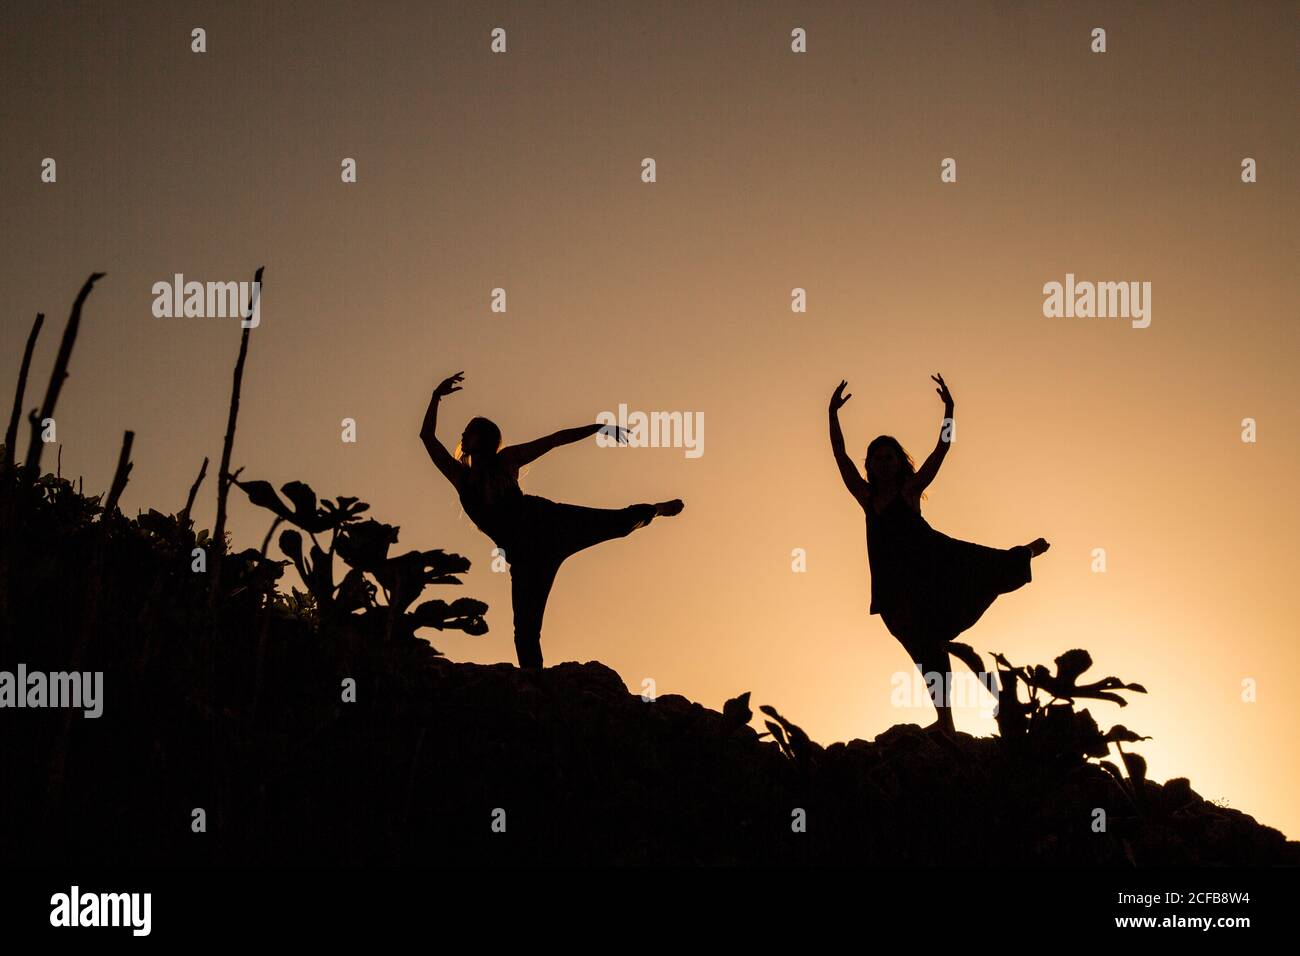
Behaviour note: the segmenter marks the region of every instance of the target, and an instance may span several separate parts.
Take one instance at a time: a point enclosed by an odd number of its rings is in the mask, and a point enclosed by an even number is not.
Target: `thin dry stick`
[[[38,313],[32,329],[29,334],[21,363],[15,398],[5,436],[5,447],[0,474],[11,475],[14,467],[18,424],[25,393],[26,383],[36,340],[43,325],[44,313]],[[0,623],[6,633],[10,630],[9,619],[8,583],[12,540],[18,536],[10,535],[0,545]],[[0,495],[0,527],[10,528],[14,527],[14,510],[17,505],[7,480]]]
[[[34,348],[45,318],[44,313],[38,313],[28,337],[21,364],[14,402],[5,436],[5,448],[3,465],[5,472],[11,471],[15,460],[14,449],[27,380]]]
[[[94,285],[105,274],[92,272],[77,296],[62,338],[43,404],[39,416],[34,410],[29,417],[32,433],[28,452],[23,468],[31,472],[32,477],[38,477],[43,443],[40,436],[40,422],[53,417],[64,379],[68,376],[67,368],[78,331],[84,303]]]
[[[134,431],[127,430],[124,434],[124,439],[111,487],[104,508],[105,517],[111,515],[116,508],[121,495],[127,483],[129,474],[133,466],[130,460],[130,454],[134,438]]]
[[[260,554],[261,558],[265,559],[267,555],[272,537],[275,531],[284,519],[277,515],[273,521],[265,537],[260,550]]]
[[[212,572],[212,585],[209,597],[209,605],[214,607],[219,590],[221,574],[221,558],[225,551],[225,532],[227,501],[230,479],[228,472],[237,422],[243,373],[247,353],[251,326],[245,325],[242,332],[240,348],[234,372],[228,423],[221,460],[217,475],[217,512],[212,539],[215,557],[215,565]],[[259,295],[264,266],[256,270],[250,298]],[[250,315],[255,303],[250,301]]]
[[[18,368],[18,387],[13,396],[13,410],[9,412],[9,425],[4,434],[4,459],[0,466],[0,475],[10,475],[13,471],[13,446],[18,440],[18,416],[22,414],[22,399],[27,390],[27,372],[31,372],[31,354],[36,348],[36,338],[40,333],[40,326],[45,325],[45,312],[36,312],[36,320],[27,336],[27,348],[22,350],[22,363]],[[0,546],[0,625],[7,634],[9,630],[9,542],[15,536],[6,536],[6,540]],[[18,504],[9,493],[9,485],[7,480],[0,496],[0,527],[13,528],[13,511]]]
[[[14,447],[17,439],[17,431],[34,347],[44,321],[44,313],[38,313],[27,340],[20,368],[15,396],[5,436],[3,457],[0,461],[0,475],[8,476],[12,473],[15,461]],[[15,536],[8,536],[0,544],[0,624],[5,632],[9,632],[8,607],[8,588],[11,542]],[[14,527],[14,510],[17,506],[7,481],[0,488],[0,527],[10,528]]]
[[[209,463],[209,459],[205,455],[198,475],[191,487],[184,508],[178,517],[181,519],[182,523],[188,521],[199,488],[205,477],[207,468]]]

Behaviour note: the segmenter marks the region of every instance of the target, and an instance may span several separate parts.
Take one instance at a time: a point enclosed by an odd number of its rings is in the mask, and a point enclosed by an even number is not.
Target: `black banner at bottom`
[[[702,924],[742,936],[840,921],[856,934],[941,932],[949,943],[962,938],[994,939],[1002,931],[1039,930],[1059,935],[1198,933],[1227,942],[1236,934],[1292,926],[1300,869],[1029,870],[1025,869],[649,869],[585,870],[434,868],[397,869],[215,869],[137,870],[8,869],[0,872],[0,919],[6,939],[70,936],[80,943],[153,939],[169,942],[235,943],[272,936],[303,942],[371,941],[397,933],[436,938],[450,930],[483,934],[486,943],[516,934],[533,939],[606,929],[622,938],[658,938],[665,932],[695,933]]]

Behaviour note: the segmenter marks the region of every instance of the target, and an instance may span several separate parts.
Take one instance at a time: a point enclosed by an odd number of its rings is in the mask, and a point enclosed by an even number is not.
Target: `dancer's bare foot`
[[[1044,538],[1040,537],[1025,546],[1029,549],[1031,558],[1039,556],[1051,546]]]
[[[675,516],[681,513],[684,508],[684,502],[680,499],[675,499],[668,501],[654,504],[657,516]]]

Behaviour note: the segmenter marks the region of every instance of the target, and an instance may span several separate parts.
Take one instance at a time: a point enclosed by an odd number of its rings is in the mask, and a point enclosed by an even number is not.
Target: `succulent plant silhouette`
[[[1108,677],[1094,683],[1081,686],[1077,684],[1078,678],[1094,664],[1089,653],[1082,649],[1073,649],[1055,658],[1056,673],[1051,675],[1043,665],[1037,665],[1028,673],[1019,668],[1021,678],[1030,688],[1042,689],[1054,698],[1071,702],[1076,698],[1083,697],[1106,700],[1126,707],[1127,701],[1112,691],[1123,689],[1146,694],[1145,688],[1135,683],[1127,684],[1114,677]],[[1007,669],[1013,669],[1002,655],[995,655],[995,659]]]
[[[784,756],[794,762],[801,772],[810,772],[816,769],[819,757],[824,752],[824,748],[812,741],[802,729],[785,718],[770,705],[761,705],[760,711],[772,719],[764,722]]]
[[[1078,680],[1093,664],[1090,654],[1084,649],[1072,649],[1055,658],[1055,673],[1040,664],[1031,668],[1013,666],[1002,653],[993,655],[998,667],[1000,690],[996,717],[1001,737],[1009,747],[1044,760],[1076,760],[1080,757],[1106,758],[1112,744],[1116,746],[1129,773],[1128,781],[1113,763],[1101,759],[1101,766],[1119,781],[1136,803],[1140,804],[1145,765],[1137,755],[1125,753],[1121,745],[1150,739],[1117,724],[1103,734],[1088,710],[1074,711],[1074,701],[1079,698],[1102,700],[1126,706],[1127,702],[1117,691],[1147,692],[1142,685],[1110,677],[1080,686]],[[1021,683],[1027,688],[1029,701],[1021,701],[1018,694]]]
[[[281,486],[282,500],[269,481],[231,479],[251,500],[302,531],[286,528],[278,538],[279,547],[295,567],[308,590],[321,622],[333,624],[349,623],[383,639],[412,638],[420,628],[455,629],[476,636],[487,632],[485,603],[464,597],[450,602],[434,598],[412,607],[430,585],[461,585],[457,575],[470,569],[467,558],[440,550],[410,551],[390,557],[389,550],[398,540],[399,528],[373,519],[358,519],[370,506],[351,496],[319,502],[315,491],[303,481],[293,481]],[[335,554],[349,567],[341,581],[335,584]],[[332,535],[328,549],[322,548],[315,535],[329,531]],[[308,551],[301,531],[309,534],[312,543]]]
[[[252,503],[270,510],[282,519],[313,535],[338,528],[369,508],[369,504],[361,503],[358,499],[341,497],[335,502],[326,501],[318,503],[316,494],[310,486],[300,481],[292,481],[281,486],[281,491],[291,504],[292,509],[279,498],[269,481],[242,481],[232,477],[232,482],[246,492]]]

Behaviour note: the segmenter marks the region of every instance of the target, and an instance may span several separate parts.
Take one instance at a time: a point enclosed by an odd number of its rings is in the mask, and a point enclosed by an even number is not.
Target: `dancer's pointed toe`
[[[1028,550],[1031,558],[1039,556],[1051,546],[1044,538],[1039,537],[1029,544],[1022,546]]]

